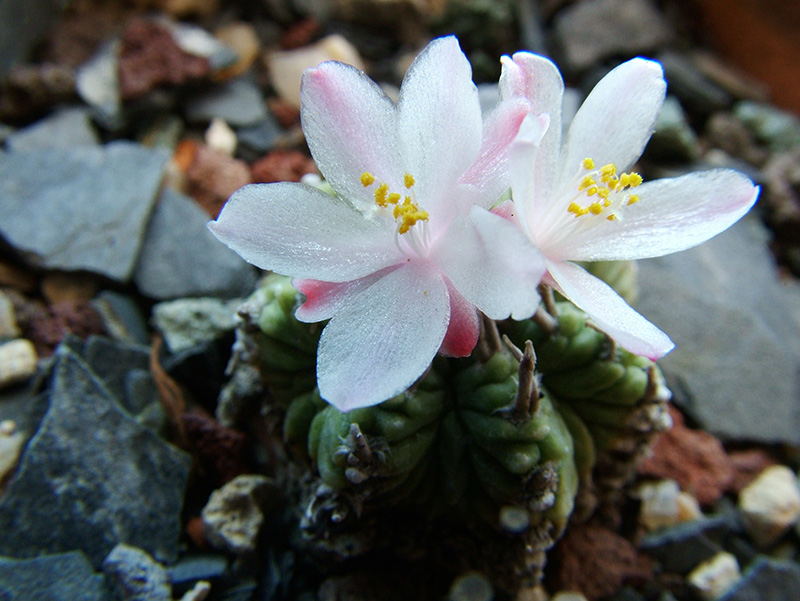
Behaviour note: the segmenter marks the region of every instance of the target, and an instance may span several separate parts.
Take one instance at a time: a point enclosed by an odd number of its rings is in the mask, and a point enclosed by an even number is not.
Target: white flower
[[[502,102],[528,99],[537,118],[527,117],[510,151],[512,168],[511,187],[520,225],[545,256],[548,270],[544,280],[586,312],[598,326],[633,353],[656,359],[674,348],[670,338],[635,311],[607,285],[571,261],[625,260],[655,257],[690,248],[727,229],[751,208],[760,191],[746,176],[732,170],[718,169],[644,183],[638,173],[626,172],[640,156],[653,131],[655,121],[664,100],[666,87],[661,66],[656,62],[639,58],[626,62],[608,73],[594,88],[576,114],[563,141],[561,117],[564,83],[556,66],[545,58],[522,51],[512,57],[504,57],[500,86]]]
[[[535,290],[545,269],[542,256],[515,225],[488,210],[508,186],[507,150],[529,108],[525,100],[509,101],[483,122],[470,67],[454,37],[431,41],[409,68],[396,105],[364,73],[342,63],[328,62],[305,72],[301,96],[302,125],[313,157],[336,196],[303,184],[283,183],[247,186],[236,192],[210,227],[217,237],[258,267],[292,276],[307,299],[295,315],[307,323],[330,319],[323,332],[318,350],[317,377],[321,396],[342,411],[379,403],[405,390],[427,369],[437,352],[463,357],[473,350],[479,333],[478,309],[491,318],[526,317],[534,313],[538,300]]]

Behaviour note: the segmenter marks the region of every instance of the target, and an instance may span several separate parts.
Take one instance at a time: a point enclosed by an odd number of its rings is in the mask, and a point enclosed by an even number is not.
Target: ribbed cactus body
[[[258,328],[251,333],[252,341],[258,349],[258,364],[271,394],[280,405],[286,405],[298,396],[313,390],[316,385],[316,352],[322,324],[309,324],[298,321],[293,315],[303,296],[291,285],[290,278],[272,273],[264,279],[262,284],[248,300],[246,304],[257,308],[254,325]]]

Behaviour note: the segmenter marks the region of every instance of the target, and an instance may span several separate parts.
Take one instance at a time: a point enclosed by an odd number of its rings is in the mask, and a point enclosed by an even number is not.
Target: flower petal
[[[626,170],[639,158],[654,129],[654,124],[665,98],[666,88],[661,65],[654,61],[637,58],[622,64],[611,71],[596,85],[574,117],[568,132],[564,160],[561,171],[561,182],[572,181],[584,158],[592,158],[598,167],[610,163],[616,164],[619,172]]]
[[[515,138],[524,119],[529,112],[529,104],[523,98],[516,98],[499,104],[486,118],[483,129],[483,141],[477,158],[461,178],[459,183],[473,186],[476,190],[476,204],[488,209],[495,203],[508,188],[510,180],[508,158],[509,146]]]
[[[717,169],[649,182],[636,189],[640,201],[626,208],[622,214],[622,220],[613,222],[602,219],[593,227],[579,234],[569,238],[548,253],[551,257],[586,261],[634,259],[655,257],[683,250],[698,245],[725,230],[747,213],[757,199],[759,189],[743,174],[731,170]]]
[[[370,285],[389,271],[392,267],[384,269],[353,281],[335,283],[311,279],[302,279],[296,278],[292,280],[292,285],[305,296],[305,301],[296,309],[295,316],[300,322],[312,323],[330,319],[351,297]]]
[[[556,289],[587,314],[600,330],[605,332],[624,348],[637,355],[641,355],[654,360],[668,353],[675,346],[667,335],[635,311],[607,284],[576,265],[568,262],[548,261],[547,265],[549,276],[554,281]]]
[[[282,183],[248,185],[240,189],[231,196],[216,220],[209,223],[209,228],[215,236],[249,262],[261,268],[296,277],[335,282],[354,280],[400,261],[400,252],[394,244],[394,232],[380,223],[367,220],[357,211],[342,201],[315,188],[302,184]]]
[[[518,135],[509,148],[510,183],[515,206],[517,210],[516,215],[523,229],[535,243],[538,223],[536,211],[547,202],[547,197],[539,196],[537,190],[539,169],[535,168],[540,150],[540,144],[549,127],[549,117],[546,113],[535,118],[534,114],[529,114],[523,121]]]
[[[535,164],[526,168],[534,170],[535,192],[537,200],[551,198],[557,185],[562,148],[562,116],[564,89],[563,79],[556,65],[547,58],[524,51],[515,53],[511,58],[507,56],[501,57],[502,69],[499,86],[503,101],[518,96],[526,98],[531,105],[531,111],[534,115],[547,114],[549,118],[549,126],[540,143],[540,151]]]
[[[408,70],[401,87],[399,102],[399,138],[403,151],[404,169],[417,179],[414,191],[421,208],[433,214],[441,211],[445,202],[452,203],[452,188],[475,159],[481,146],[482,118],[477,89],[472,81],[470,65],[454,36],[434,39],[416,58]]]
[[[518,319],[527,318],[535,312],[539,299],[536,289],[545,270],[543,257],[518,227],[502,217],[479,207],[473,207],[468,217],[458,216],[433,250],[432,257],[464,298],[492,319],[504,319],[512,315]]]
[[[480,333],[480,322],[477,309],[462,296],[449,281],[446,281],[450,304],[450,315],[448,327],[440,351],[443,355],[454,357],[466,357],[470,355],[477,343]]]
[[[396,173],[400,161],[399,148],[396,142],[397,120],[397,108],[376,83],[362,72],[347,64],[329,61],[304,72],[301,91],[301,117],[303,130],[310,150],[323,176],[339,194],[364,208],[374,205],[373,190],[364,187],[360,179],[361,173],[370,172],[379,180],[396,187],[402,182],[403,173]]]
[[[370,286],[357,293],[335,314],[322,332],[318,350],[317,377],[321,397],[343,411],[374,405],[406,390],[428,367],[442,344],[449,320],[449,302],[446,285],[441,275],[426,263],[415,261],[389,272]]]

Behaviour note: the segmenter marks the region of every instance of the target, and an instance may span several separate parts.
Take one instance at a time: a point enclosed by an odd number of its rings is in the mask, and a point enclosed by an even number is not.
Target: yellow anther
[[[381,183],[375,191],[374,194],[376,204],[381,207],[387,207],[387,196],[389,192],[389,186],[385,183]]]
[[[640,197],[637,195],[630,195],[627,200],[627,205],[629,206],[634,204],[640,201]]]
[[[375,182],[375,178],[372,174],[368,172],[363,172],[360,178],[361,183],[365,187],[369,187]]]
[[[616,175],[616,168],[614,164],[607,164],[600,168],[600,172],[601,176],[612,176]]]
[[[582,161],[582,165],[584,169],[588,171],[594,169],[595,165],[594,161],[590,158],[586,158]]]
[[[612,213],[607,216],[607,220],[612,221],[617,221],[618,219],[616,215]]]
[[[599,188],[597,192],[597,193],[601,198],[606,199],[610,196],[610,192],[608,188]]]
[[[626,173],[624,173],[620,175],[619,179],[619,183],[622,188],[627,187],[630,185],[630,175]]]
[[[642,184],[643,180],[642,176],[634,171],[629,174],[629,183],[630,187],[637,187]]]
[[[404,184],[407,189],[409,189],[415,184],[415,180],[413,176],[410,174],[406,172],[404,175]]]
[[[401,195],[397,193],[390,193],[387,198],[387,200],[386,200],[388,204],[392,204],[394,205],[398,203],[401,197]]]
[[[595,179],[589,175],[586,175],[581,181],[579,188],[579,190],[584,190],[591,187],[597,183]]]
[[[602,204],[598,202],[594,202],[594,203],[589,204],[588,211],[595,215],[600,215],[598,214],[602,213],[603,209],[604,208]]]
[[[594,185],[595,186],[592,186],[586,190],[587,196],[592,196],[596,194],[598,194],[599,190],[598,186]]]
[[[574,202],[572,202],[568,207],[568,211],[578,217],[582,216],[588,213],[588,209],[581,206]]]

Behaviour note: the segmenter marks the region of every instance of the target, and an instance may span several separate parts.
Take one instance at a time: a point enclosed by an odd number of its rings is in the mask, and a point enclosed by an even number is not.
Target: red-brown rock
[[[73,302],[61,302],[45,308],[42,304],[31,301],[22,306],[15,306],[18,321],[25,337],[32,341],[39,356],[49,356],[67,334],[71,333],[81,338],[85,338],[93,334],[102,335],[106,333],[102,319],[89,303]]]
[[[210,66],[207,59],[187,53],[180,48],[166,28],[155,22],[143,19],[134,19],[128,22],[121,36],[121,47],[118,70],[119,74],[120,96],[124,100],[140,97],[156,87],[163,85],[178,85],[194,80],[206,78],[210,73]]]
[[[182,415],[181,419],[188,443],[215,487],[219,486],[242,474],[249,473],[250,467],[247,458],[247,445],[246,436],[240,432],[222,425],[204,412],[196,408]]]
[[[269,98],[267,104],[269,109],[282,128],[288,129],[300,123],[300,111],[282,100],[275,98]]]
[[[579,591],[591,601],[615,594],[624,584],[639,585],[652,579],[652,567],[648,558],[639,554],[632,543],[609,530],[598,526],[585,524],[573,524],[552,552],[549,559],[548,578],[553,590]]]
[[[269,183],[283,181],[289,181],[298,182],[305,175],[309,173],[317,173],[316,165],[310,157],[297,150],[275,150],[255,162],[251,168],[253,183]]]
[[[670,407],[670,413],[674,424],[671,430],[665,431],[659,435],[652,447],[652,454],[639,464],[638,473],[643,476],[672,479],[678,482],[682,490],[693,494],[701,505],[709,505],[715,503],[730,486],[734,476],[733,466],[720,441],[705,431],[689,429],[685,424],[683,417],[674,407]]]
[[[282,36],[280,40],[280,47],[285,50],[297,49],[310,44],[314,38],[320,31],[320,23],[313,18],[309,18],[298,22],[291,26]]]
[[[178,145],[175,154],[175,163],[185,172],[187,193],[197,201],[212,218],[216,218],[223,205],[236,190],[251,182],[250,168],[245,162],[231,157],[202,143],[188,140]]]

